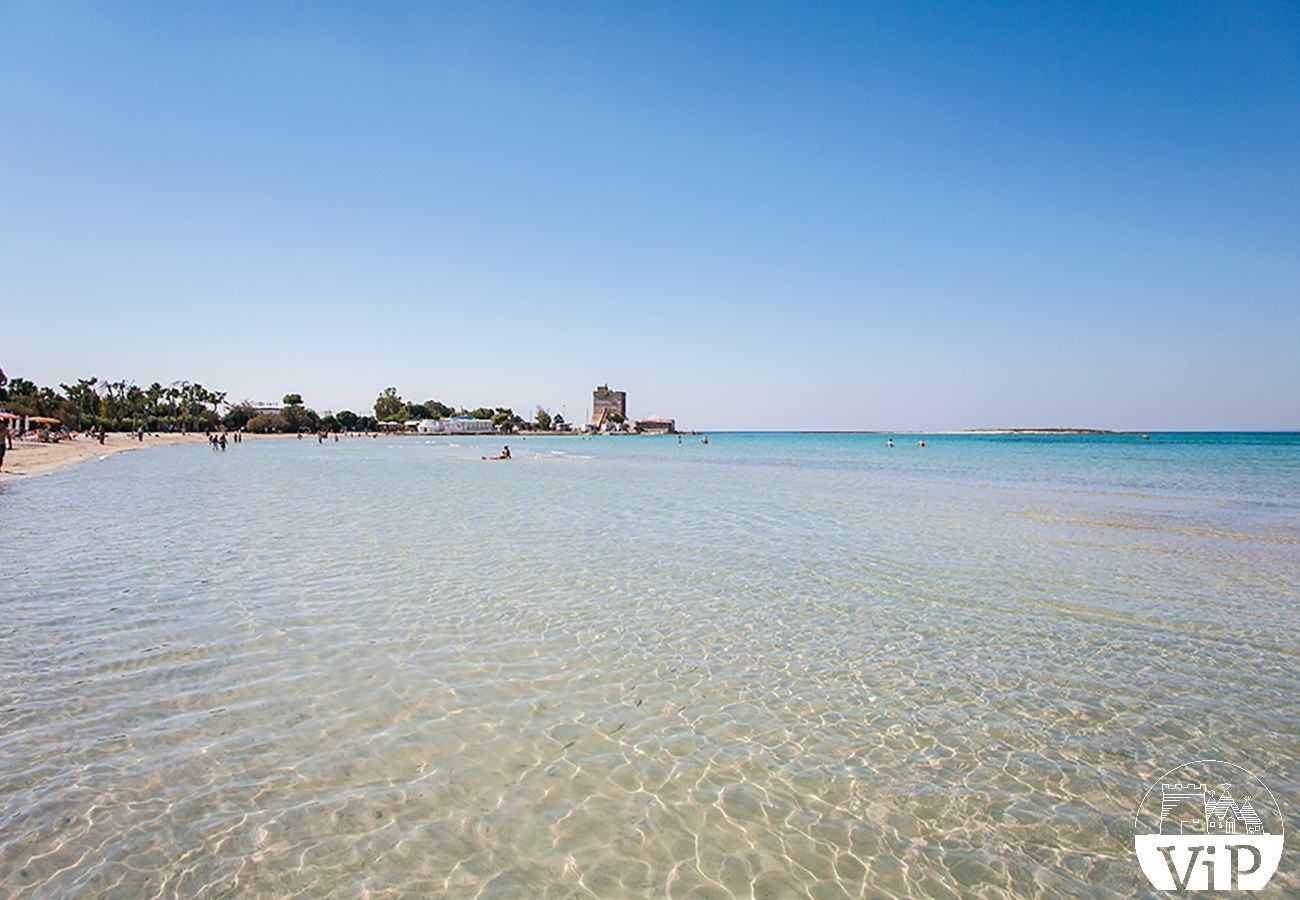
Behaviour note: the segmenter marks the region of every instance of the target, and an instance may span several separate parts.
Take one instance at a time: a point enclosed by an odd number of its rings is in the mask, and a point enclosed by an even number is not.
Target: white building
[[[496,429],[491,420],[474,418],[469,416],[454,416],[449,418],[420,420],[415,429],[421,434],[487,434],[494,433]]]

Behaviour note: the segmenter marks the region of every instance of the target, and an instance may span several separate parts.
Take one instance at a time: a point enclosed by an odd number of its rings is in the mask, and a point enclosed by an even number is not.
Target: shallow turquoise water
[[[199,445],[125,454],[39,478],[3,482],[0,608],[0,894],[449,893],[460,895],[1037,895],[1048,893],[1130,896],[1146,887],[1132,852],[1132,816],[1148,781],[1186,760],[1212,756],[1242,764],[1269,784],[1291,824],[1300,808],[1300,613],[1300,435],[1009,436],[916,436],[836,435],[712,434],[709,446],[673,438],[509,438],[515,461],[482,462],[503,440],[430,438],[250,441],[219,455]],[[1273,888],[1300,890],[1287,856]]]

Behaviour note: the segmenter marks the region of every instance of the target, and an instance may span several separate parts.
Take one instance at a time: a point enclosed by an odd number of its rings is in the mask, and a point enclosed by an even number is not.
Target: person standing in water
[[[891,448],[895,446],[894,441],[891,437],[887,439],[887,448]]]

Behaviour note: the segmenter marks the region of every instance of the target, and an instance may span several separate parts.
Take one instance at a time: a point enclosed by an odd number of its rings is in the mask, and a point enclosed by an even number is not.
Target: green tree
[[[208,400],[213,406],[212,412],[214,419],[219,417],[219,413],[218,408],[220,404],[224,402],[228,392],[223,391],[219,392],[213,391],[208,393]]]
[[[159,414],[159,407],[164,389],[157,381],[144,390],[144,404],[146,427],[157,427],[157,418]]]
[[[290,432],[300,432],[315,431],[319,428],[320,419],[315,411],[301,405],[291,404],[283,407],[278,415],[284,424],[282,430]]]
[[[255,416],[247,422],[246,429],[253,433],[268,433],[286,431],[285,423],[281,415],[263,413]]]
[[[406,406],[394,387],[387,387],[378,397],[374,405],[375,417],[381,421],[391,421],[404,420],[406,416]]]
[[[131,427],[133,431],[142,426],[146,410],[146,396],[143,390],[133,383],[128,390],[126,396],[131,418]]]
[[[79,379],[74,385],[60,384],[66,403],[66,408],[63,413],[63,418],[71,418],[76,429],[81,430],[88,419],[92,425],[98,405],[98,397],[95,391],[95,386],[98,382],[98,377],[88,379]]]
[[[538,427],[541,430],[550,430],[552,426],[552,417],[546,410],[538,406],[534,417]]]
[[[34,383],[28,380],[20,378],[10,379],[7,385],[7,389],[8,399],[33,398],[37,396],[39,392],[38,386]]]
[[[335,414],[335,418],[343,428],[350,431],[355,429],[360,418],[353,412],[349,410],[342,410]]]
[[[222,424],[227,428],[233,430],[238,430],[247,426],[250,420],[258,415],[247,402],[233,405],[222,420]]]
[[[283,396],[282,400],[283,406],[302,406],[304,401],[300,393],[289,393]]]

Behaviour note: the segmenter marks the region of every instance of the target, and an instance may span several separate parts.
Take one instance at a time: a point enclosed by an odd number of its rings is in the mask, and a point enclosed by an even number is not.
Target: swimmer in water
[[[923,448],[927,445],[924,439],[920,439],[918,442],[918,447]]]
[[[508,446],[504,446],[500,455],[489,457],[485,456],[480,459],[487,460],[510,460],[512,457]]]
[[[894,441],[892,437],[887,439],[887,447],[891,448],[895,446]]]

